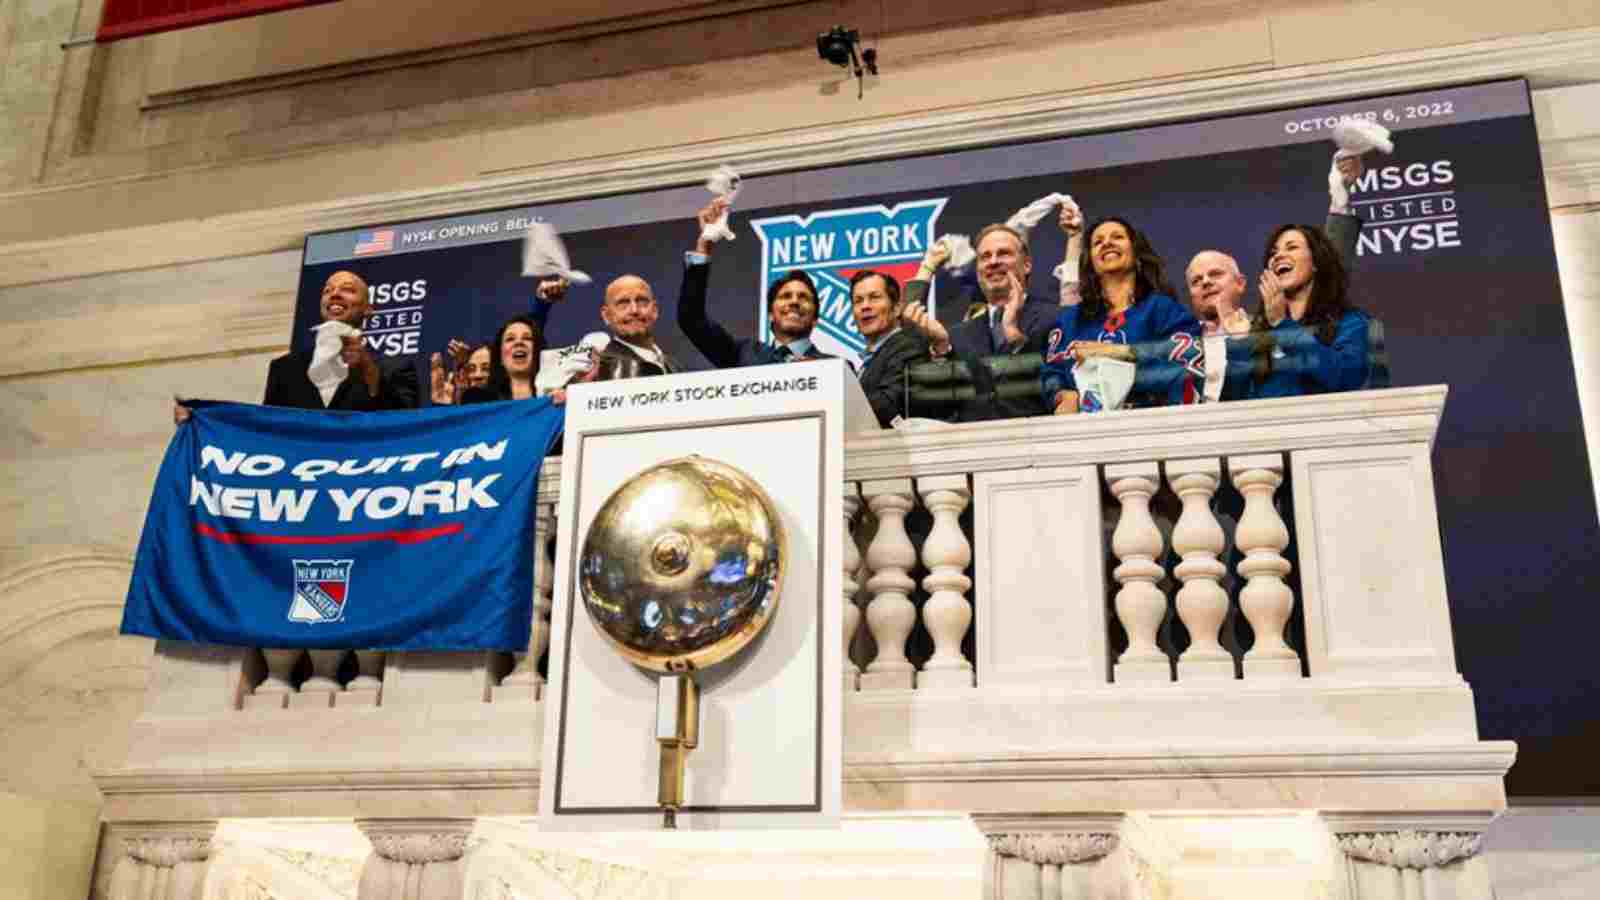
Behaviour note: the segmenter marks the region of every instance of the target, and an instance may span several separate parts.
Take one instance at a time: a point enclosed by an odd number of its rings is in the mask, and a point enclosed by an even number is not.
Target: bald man
[[[600,378],[633,377],[670,374],[681,370],[678,364],[657,344],[653,329],[659,315],[659,308],[650,285],[639,276],[629,274],[615,279],[606,288],[600,312],[612,340],[600,355]]]
[[[263,404],[306,409],[327,409],[362,411],[417,408],[419,401],[417,375],[410,359],[400,359],[380,362],[359,336],[345,337],[340,356],[349,369],[347,376],[337,384],[317,386],[308,373],[313,355],[312,349],[291,352],[270,362]],[[338,321],[357,329],[361,328],[369,311],[370,292],[365,280],[351,271],[339,271],[330,275],[324,285],[319,302],[320,315],[324,322]]]

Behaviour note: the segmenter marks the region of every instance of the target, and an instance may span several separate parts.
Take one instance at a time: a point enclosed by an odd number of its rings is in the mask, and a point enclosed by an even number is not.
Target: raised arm
[[[710,262],[714,243],[700,236],[693,250],[685,254],[685,268],[678,299],[678,325],[694,346],[718,369],[739,365],[739,341],[722,326],[710,318],[706,309]],[[705,226],[718,218],[727,202],[719,197],[697,213],[696,234],[702,234]]]

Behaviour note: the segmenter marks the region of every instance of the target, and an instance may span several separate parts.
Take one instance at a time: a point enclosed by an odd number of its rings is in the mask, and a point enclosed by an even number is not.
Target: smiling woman
[[[1269,398],[1352,390],[1363,387],[1370,374],[1370,317],[1349,304],[1348,274],[1338,249],[1323,230],[1309,225],[1285,224],[1275,229],[1264,248],[1260,286],[1262,304],[1243,335],[1236,332],[1228,341],[1228,378],[1233,384],[1224,384],[1224,397]]]
[[[480,387],[469,387],[460,398],[463,404],[490,402],[499,400],[528,399],[536,395],[534,380],[539,368],[539,354],[545,344],[541,326],[529,315],[518,315],[501,326],[493,342],[488,346],[489,370],[487,382]]]
[[[1159,254],[1145,235],[1124,219],[1109,217],[1096,222],[1088,231],[1088,251],[1080,260],[1081,303],[1063,308],[1049,337],[1042,374],[1044,401],[1057,414],[1078,412],[1080,399],[1074,371],[1078,364],[1098,356],[1136,363],[1141,372],[1164,365],[1175,348],[1193,347],[1202,327],[1192,313],[1175,300]],[[1157,404],[1162,400],[1182,403],[1186,398],[1154,398],[1148,378],[1143,384],[1137,378],[1127,405]],[[1194,388],[1191,377],[1164,381],[1164,389],[1189,393]]]

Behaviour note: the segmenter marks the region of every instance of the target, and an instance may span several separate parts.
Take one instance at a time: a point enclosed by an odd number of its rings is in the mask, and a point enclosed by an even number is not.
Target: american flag
[[[394,241],[394,229],[383,229],[370,232],[359,232],[353,253],[357,256],[388,252],[393,249]]]

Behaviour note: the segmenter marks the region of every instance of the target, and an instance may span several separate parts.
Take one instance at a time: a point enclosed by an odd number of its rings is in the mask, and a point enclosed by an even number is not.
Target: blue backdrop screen
[[[1177,281],[1193,253],[1212,247],[1235,255],[1253,285],[1267,235],[1283,222],[1321,224],[1326,213],[1331,126],[1342,116],[1371,116],[1394,130],[1396,153],[1372,156],[1353,198],[1366,223],[1352,275],[1353,300],[1385,323],[1394,386],[1447,384],[1451,390],[1436,449],[1437,488],[1458,659],[1476,694],[1482,736],[1523,742],[1512,790],[1575,793],[1586,785],[1546,786],[1539,754],[1600,742],[1600,692],[1585,665],[1600,615],[1586,600],[1600,590],[1600,538],[1534,124],[1526,84],[1517,80],[748,178],[732,219],[738,240],[718,246],[711,276],[710,313],[736,334],[756,334],[763,325],[765,280],[795,265],[809,269],[822,287],[821,344],[850,356],[858,346],[842,285],[860,267],[913,270],[927,235],[973,232],[1051,191],[1074,195],[1089,218],[1116,213],[1148,233]],[[455,336],[485,342],[505,318],[527,309],[534,281],[520,276],[520,233],[536,216],[553,223],[596,286],[574,290],[549,320],[548,342],[565,345],[598,328],[600,286],[623,272],[643,275],[663,304],[656,336],[679,361],[707,366],[678,329],[674,312],[683,254],[697,235],[694,212],[710,198],[702,186],[689,186],[315,235],[307,240],[294,335],[295,346],[308,345],[321,284],[332,271],[352,268],[376,289],[367,339],[385,355],[416,354],[425,385],[426,356]],[[1049,220],[1034,231],[1031,291],[1052,297],[1064,236]],[[941,278],[935,294],[941,319],[959,317],[972,284]]]

